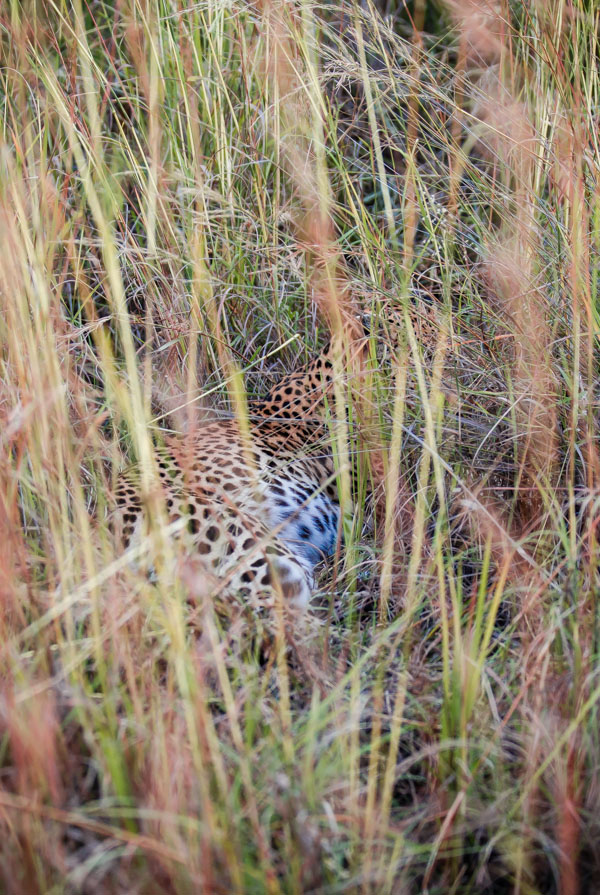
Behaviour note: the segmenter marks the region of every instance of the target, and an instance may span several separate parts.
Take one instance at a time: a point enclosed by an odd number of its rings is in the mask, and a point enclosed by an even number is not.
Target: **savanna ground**
[[[393,2],[374,4],[112,0],[3,1],[0,13],[0,409],[0,564],[2,647],[0,687],[0,891],[4,893],[574,893],[596,892],[600,876],[598,539],[600,460],[598,450],[599,14],[592,0]],[[370,346],[369,372],[332,428],[342,484],[345,550],[324,568],[308,627],[267,629],[250,614],[243,637],[216,611],[197,566],[172,542],[176,562],[149,578],[114,541],[107,521],[118,472],[135,461],[152,477],[152,450],[166,430],[187,431],[213,409],[244,411],[243,385],[253,396],[316,353],[343,313],[366,315]]]

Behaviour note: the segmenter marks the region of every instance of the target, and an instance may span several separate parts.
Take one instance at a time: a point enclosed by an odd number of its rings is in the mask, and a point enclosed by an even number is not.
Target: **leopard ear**
[[[346,355],[346,362],[354,362],[357,357],[364,359],[367,343],[370,333],[371,314],[357,314],[346,318],[344,322],[344,336],[341,340],[332,334],[320,357],[326,360],[333,361],[336,353],[340,351],[340,340],[343,344],[343,350]]]
[[[357,338],[367,338],[372,334],[373,322],[373,314],[369,311],[362,311],[358,314],[357,314],[355,319],[357,334]]]
[[[348,342],[353,343],[358,342],[368,337],[371,333],[371,325],[372,315],[368,312],[358,311],[355,313],[345,313],[342,320],[342,329]],[[333,330],[331,330],[332,335],[326,347],[328,347],[334,339]]]

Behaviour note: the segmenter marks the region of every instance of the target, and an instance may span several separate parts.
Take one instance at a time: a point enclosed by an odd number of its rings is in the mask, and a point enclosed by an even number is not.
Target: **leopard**
[[[278,599],[288,609],[305,611],[315,593],[317,566],[341,548],[343,539],[335,455],[328,429],[335,414],[334,381],[342,359],[346,370],[359,368],[364,362],[367,339],[353,327],[328,340],[324,349],[307,364],[283,376],[263,397],[249,400],[244,416],[207,421],[190,434],[167,436],[155,450],[156,476],[163,516],[170,528],[179,528],[214,595],[235,597],[253,609],[273,609]],[[139,469],[133,466],[120,473],[116,488],[113,524],[125,549],[139,542],[149,530],[149,502],[142,489]]]

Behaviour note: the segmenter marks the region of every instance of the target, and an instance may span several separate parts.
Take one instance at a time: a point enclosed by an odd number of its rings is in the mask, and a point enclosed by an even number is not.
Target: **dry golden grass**
[[[8,893],[373,893],[434,892],[592,893],[600,871],[598,699],[598,231],[598,13],[592,3],[463,1],[378,9],[373,4],[167,3],[7,2],[0,13],[0,623],[0,891]],[[208,414],[231,408],[244,423],[246,391],[259,394],[357,316],[369,318],[369,364],[349,371],[341,352],[331,422],[344,522],[345,550],[324,571],[307,628],[271,637],[259,618],[226,624],[197,565],[166,532],[153,451],[168,429],[191,433]],[[137,571],[110,534],[107,519],[118,471],[132,461],[140,465],[143,491],[156,523],[143,549],[158,561],[156,581]]]

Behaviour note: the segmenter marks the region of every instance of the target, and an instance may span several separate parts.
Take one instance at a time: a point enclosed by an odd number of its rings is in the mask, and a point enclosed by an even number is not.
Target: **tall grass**
[[[404,10],[365,4],[106,2],[5,3],[0,16],[0,388],[1,778],[0,889],[6,893],[189,892],[213,893],[592,892],[599,874],[598,487],[597,411],[598,247],[598,11],[585,1],[513,4],[468,0]],[[167,431],[190,432],[228,408],[245,421],[246,393],[259,394],[359,316],[368,317],[369,361],[355,370],[341,351],[329,415],[344,515],[345,551],[324,571],[308,622],[293,631],[223,612],[195,561],[167,534],[153,450]],[[150,577],[115,543],[107,523],[117,473],[132,461],[141,467],[141,490],[155,524],[138,552],[150,554],[156,574]]]

